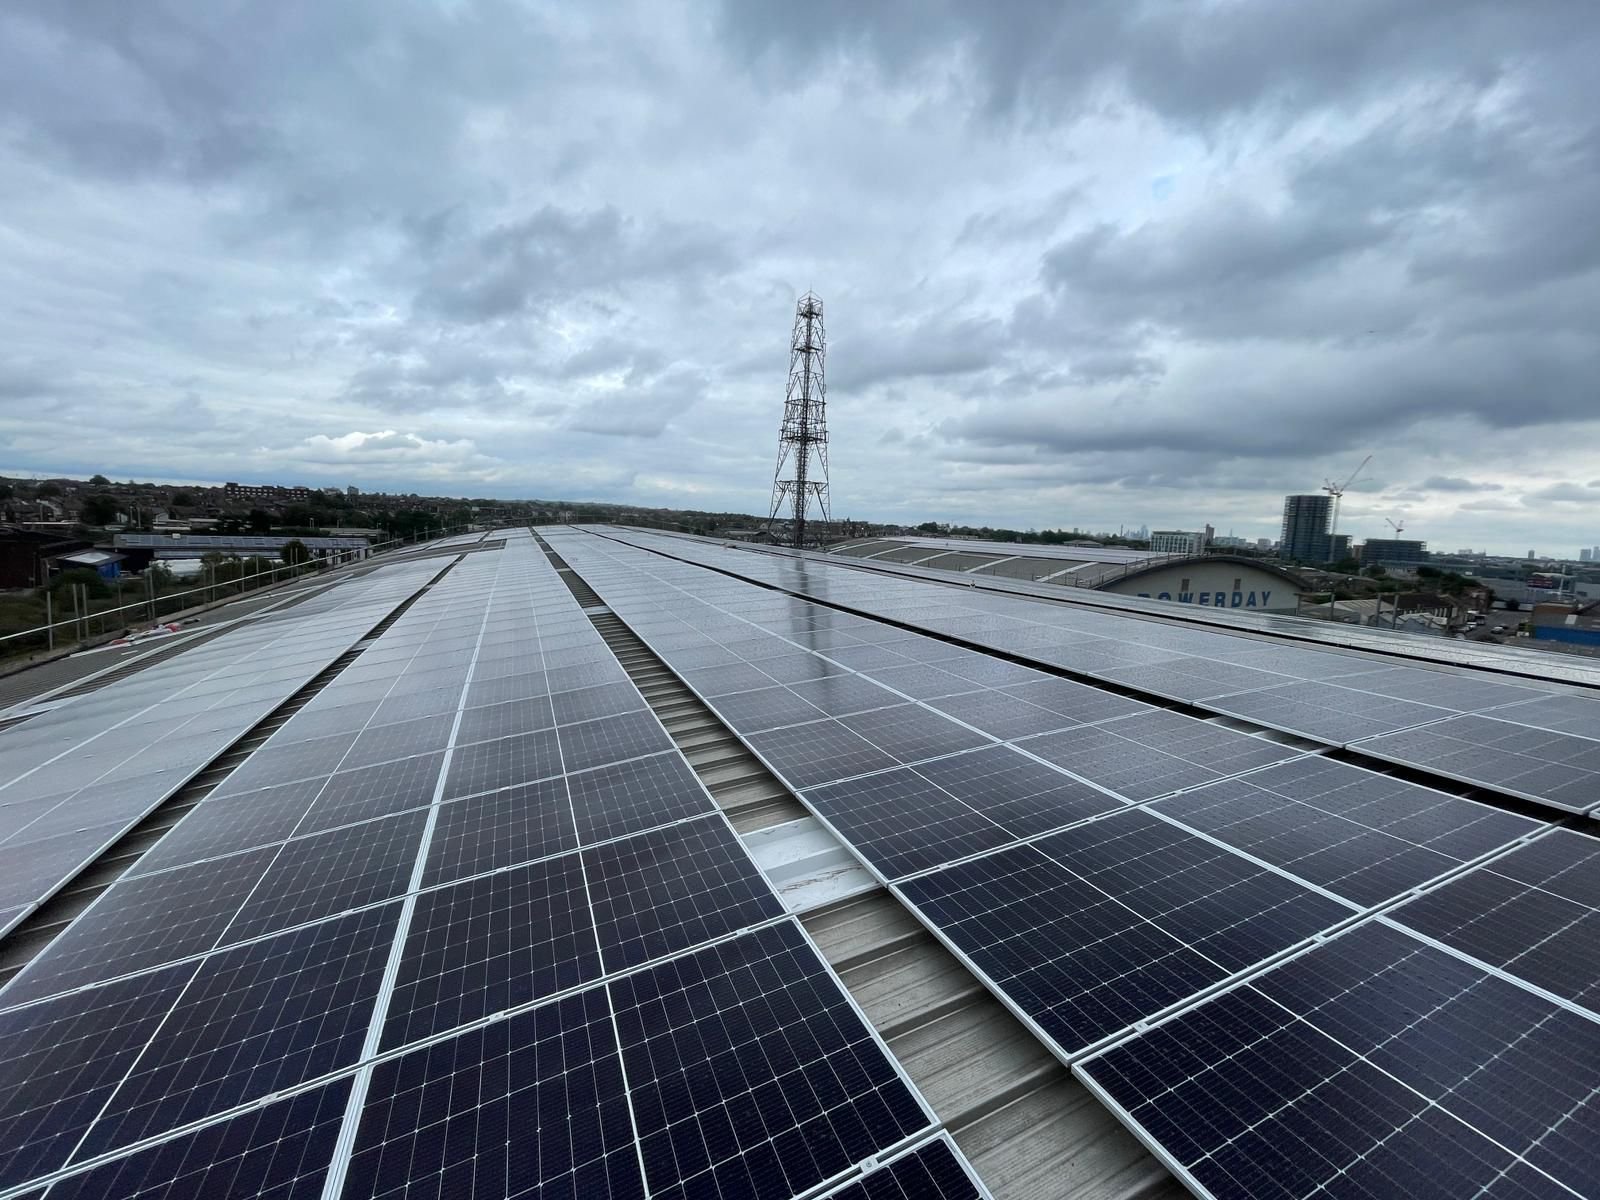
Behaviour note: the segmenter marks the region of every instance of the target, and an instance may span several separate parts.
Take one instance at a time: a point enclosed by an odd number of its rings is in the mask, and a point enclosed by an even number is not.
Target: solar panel
[[[576,849],[577,837],[566,782],[559,778],[518,786],[439,807],[422,878],[423,888]]]
[[[1583,1194],[1600,1172],[1595,1136],[1600,1120],[1591,1067],[1600,1057],[1600,1025],[1379,923],[1369,922],[1082,1063],[1077,1070],[1189,1179],[1216,1196],[1525,1196],[1558,1194],[1557,1181]]]
[[[797,925],[788,920],[618,979],[609,984],[650,1196],[678,1198],[702,1195],[792,1196],[806,1191],[929,1126],[930,1116]]]
[[[910,763],[941,755],[974,748],[991,740],[982,734],[966,728],[934,711],[915,704],[905,704],[840,718],[838,723],[904,763]]]
[[[457,745],[467,745],[517,734],[525,734],[555,726],[555,717],[550,698],[542,696],[465,709],[462,713],[456,735]]]
[[[577,854],[567,854],[447,885],[417,896],[384,1027],[382,1047],[390,1048],[444,1032],[477,1019],[600,978],[601,966],[580,862]]]
[[[718,814],[627,837],[583,852],[583,862],[602,959],[608,972],[621,971],[782,915],[786,909],[725,820]]]
[[[1403,729],[1448,717],[1450,710],[1393,698],[1374,696],[1319,681],[1294,683],[1232,696],[1212,696],[1205,701],[1205,708],[1250,720],[1255,723],[1340,746],[1367,737]]]
[[[902,894],[1066,1054],[1073,1054],[1347,918],[1352,910],[1140,811],[1127,811],[1049,836],[1039,842],[1002,850],[896,884]]]
[[[309,833],[399,812],[429,804],[436,788],[444,753],[436,752],[351,771],[335,773],[328,781],[296,830],[301,833]]]
[[[7,1150],[0,1158],[0,1187],[10,1187],[61,1167],[117,1088],[194,974],[193,964],[136,976],[20,1008],[0,1010],[0,1142]]]
[[[749,738],[749,744],[793,789],[802,790],[844,778],[898,765],[900,761],[835,720],[823,720],[757,734]]]
[[[557,724],[567,724],[642,710],[647,707],[631,680],[615,683],[603,684],[593,687],[558,693],[551,697]]]
[[[267,869],[277,851],[267,848],[118,882],[65,929],[0,992],[0,1004],[16,1004],[206,952],[214,946]]]
[[[344,1078],[181,1135],[56,1182],[47,1193],[58,1200],[101,1200],[112,1196],[130,1200],[211,1200],[216,1197],[263,1200],[313,1200],[321,1195],[350,1090],[350,1079]]]
[[[1341,678],[1340,686],[1375,694],[1412,700],[1461,712],[1477,710],[1534,699],[1541,695],[1535,689],[1458,673],[1405,667],[1384,667]]]
[[[1182,658],[1167,662],[1113,668],[1099,673],[1102,678],[1150,693],[1188,702],[1225,692],[1257,690],[1285,682],[1284,677],[1252,667],[1206,658]]]
[[[442,749],[449,743],[454,716],[447,714],[439,714],[386,725],[370,727],[359,735],[343,760],[337,765],[343,769],[352,769]]]
[[[1067,717],[1030,703],[1016,696],[993,690],[986,690],[929,701],[931,707],[990,735],[1002,739],[1019,738],[1069,727],[1078,723]]]
[[[555,729],[547,729],[456,747],[452,754],[441,798],[448,800],[535,781],[562,774],[562,757]]]
[[[672,750],[674,744],[652,712],[643,711],[558,727],[563,769],[571,773],[602,765]]]
[[[1392,911],[1397,922],[1570,1001],[1600,1013],[1600,840],[1559,828],[1438,887]]]
[[[1494,713],[1497,719],[1543,729],[1600,740],[1600,700],[1586,695],[1563,694],[1548,696],[1501,710]]]
[[[1379,904],[1541,828],[1538,822],[1360,768],[1322,758],[1307,758],[1265,768],[1242,778],[1205,785],[1152,805],[1153,809],[1364,907]]]
[[[1017,838],[1030,837],[1123,806],[1123,801],[1027,756],[1010,746],[994,746],[918,764],[915,773],[973,808]]]
[[[87,1133],[77,1153],[81,1158],[100,1154],[333,1072],[356,1061],[368,1026],[400,906],[387,905],[212,954],[191,970],[193,977]]]
[[[220,944],[228,944],[384,901],[406,892],[426,823],[426,811],[415,811],[285,842],[277,851],[264,875],[227,929]]]
[[[1485,716],[1464,715],[1421,728],[1365,740],[1355,745],[1356,750],[1374,757],[1431,770],[1443,776],[1483,786],[1568,811],[1585,812],[1600,802],[1600,743],[1560,732],[1536,730]]]
[[[715,805],[696,776],[678,752],[671,752],[568,775],[567,782],[580,843],[588,845],[659,826],[671,821],[715,811]]]
[[[341,1196],[348,1199],[404,1196],[412,1200],[423,1197],[562,1195],[643,1199],[644,1194],[621,1063],[604,988],[595,988],[378,1064],[373,1070]]]
[[[813,721],[826,714],[786,687],[770,686],[719,698],[714,705],[717,714],[740,733],[751,734],[785,726]]]
[[[988,1193],[977,1184],[964,1160],[946,1134],[890,1160],[856,1181],[826,1194],[831,1200],[982,1200]]]
[[[1171,713],[1156,712],[1017,741],[1019,747],[1134,801],[1145,800],[1298,755],[1296,750]]]
[[[966,803],[932,785],[928,779],[911,768],[904,767],[805,791],[806,804],[825,820],[885,878],[897,878],[988,849],[996,848],[1015,840],[1011,834]]]

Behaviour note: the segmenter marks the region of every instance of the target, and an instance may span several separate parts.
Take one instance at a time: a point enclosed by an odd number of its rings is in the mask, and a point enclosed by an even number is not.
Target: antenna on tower
[[[825,366],[826,344],[822,301],[809,291],[797,301],[791,341],[789,373],[768,524],[770,531],[786,501],[791,511],[792,544],[799,549],[806,543],[807,514],[814,501],[825,536],[830,519],[828,485]]]

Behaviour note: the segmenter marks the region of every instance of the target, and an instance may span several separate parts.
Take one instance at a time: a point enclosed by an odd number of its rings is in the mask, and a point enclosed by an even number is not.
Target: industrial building
[[[1298,597],[1309,585],[1298,575],[1256,558],[1221,554],[1170,553],[1088,545],[1054,546],[903,536],[846,541],[829,548],[830,555],[874,565],[896,564],[921,570],[954,572],[977,579],[1000,578],[1088,589],[1179,604],[1264,611],[1295,611]]]
[[[298,586],[285,603],[222,617],[210,636],[91,672],[0,710],[0,1193],[5,1198],[698,1196],[856,1200],[1577,1194],[1591,1193],[1600,1104],[1600,967],[1592,951],[1600,893],[1600,663],[1563,658],[1557,683],[1543,654],[920,565],[616,528],[562,527],[451,538]]]

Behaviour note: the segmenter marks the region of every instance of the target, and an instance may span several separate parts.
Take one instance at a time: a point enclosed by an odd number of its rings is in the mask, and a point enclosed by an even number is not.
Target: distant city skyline
[[[1247,537],[1276,536],[1281,499],[1373,463],[1343,500],[1342,531],[1380,537],[1392,517],[1435,546],[1582,547],[1599,537],[1599,256],[1591,219],[1600,201],[1600,21],[1582,6],[1542,3],[1120,5],[838,5],[801,22],[792,6],[741,0],[598,6],[284,3],[272,7],[12,5],[0,18],[7,115],[0,164],[6,235],[0,242],[0,457],[29,471],[285,481],[400,491],[585,496],[616,503],[762,512],[769,494],[795,296],[813,287],[827,302],[831,487],[837,516],[1026,527],[1211,524]]]

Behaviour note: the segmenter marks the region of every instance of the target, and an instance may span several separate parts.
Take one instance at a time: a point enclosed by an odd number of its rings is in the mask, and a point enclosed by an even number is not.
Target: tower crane
[[[1325,479],[1322,489],[1332,497],[1331,514],[1329,533],[1329,552],[1331,557],[1334,542],[1337,532],[1340,502],[1345,492],[1361,474],[1373,457],[1369,454],[1343,483],[1336,484],[1330,479]]]
[[[1398,523],[1391,519],[1386,518],[1386,523],[1389,524],[1394,531],[1395,538],[1398,539],[1405,527],[1403,519]]]

